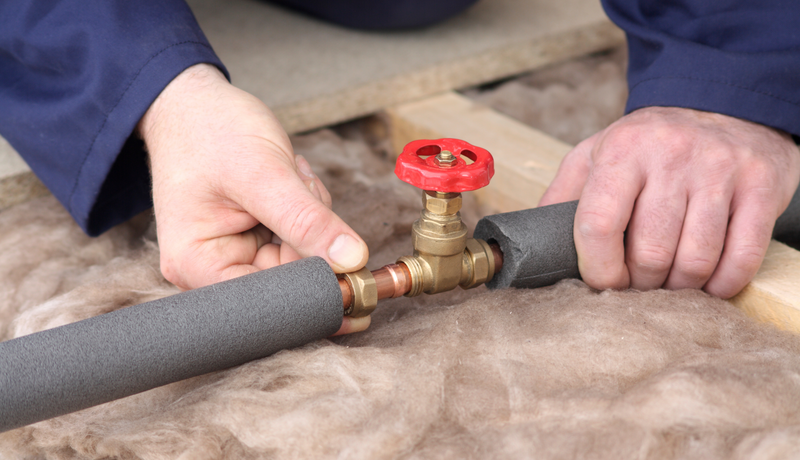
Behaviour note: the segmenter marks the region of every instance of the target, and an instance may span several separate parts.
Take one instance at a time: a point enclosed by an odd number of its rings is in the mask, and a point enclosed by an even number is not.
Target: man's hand
[[[190,289],[222,281],[309,256],[322,256],[336,272],[354,271],[364,266],[368,258],[367,246],[355,232],[330,210],[331,197],[305,159],[294,154],[288,137],[268,108],[257,98],[229,84],[219,70],[210,65],[200,64],[187,69],[166,87],[139,123],[138,130],[149,150],[153,183],[153,196],[161,256],[161,269],[166,279],[183,289]],[[369,317],[358,320],[347,319],[339,332],[354,332],[368,327]]]
[[[701,288],[721,298],[729,298],[738,293],[755,275],[765,255],[775,221],[788,205],[800,180],[800,152],[789,136],[771,128],[723,115],[680,108],[649,107],[635,111],[580,144],[565,157],[553,182],[541,200],[540,205],[580,199],[575,219],[574,234],[581,275],[586,283],[597,289]]]

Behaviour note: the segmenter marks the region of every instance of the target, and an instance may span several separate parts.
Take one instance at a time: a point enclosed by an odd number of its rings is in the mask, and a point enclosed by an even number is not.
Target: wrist
[[[201,63],[192,66],[186,69],[177,76],[166,86],[141,118],[135,129],[135,134],[147,143],[154,138],[161,128],[165,127],[164,120],[168,120],[179,112],[188,108],[192,97],[214,85],[229,83],[218,67],[209,64]]]

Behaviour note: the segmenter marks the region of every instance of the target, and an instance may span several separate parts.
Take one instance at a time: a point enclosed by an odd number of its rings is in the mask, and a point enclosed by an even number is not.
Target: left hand
[[[728,299],[738,293],[755,275],[766,253],[775,221],[787,207],[800,180],[800,151],[787,134],[762,125],[719,114],[681,108],[651,107],[634,111],[575,147],[564,159],[553,182],[541,200],[540,205],[580,199],[575,219],[574,234],[581,276],[587,284],[596,289],[701,288],[715,296]]]
[[[183,71],[163,90],[140,121],[138,131],[148,148],[153,185],[153,197],[161,259],[161,270],[166,279],[183,289],[192,289],[266,269],[304,257],[317,256],[324,258],[336,273],[355,271],[364,266],[368,258],[367,246],[358,234],[330,209],[331,197],[306,160],[294,154],[288,137],[270,110],[257,98],[231,85],[216,67],[199,63]],[[371,319],[345,317],[338,333],[348,333],[366,329]]]

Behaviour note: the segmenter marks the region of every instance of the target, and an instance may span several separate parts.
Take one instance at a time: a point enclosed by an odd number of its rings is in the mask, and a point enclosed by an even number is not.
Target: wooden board
[[[570,150],[571,146],[455,93],[450,92],[422,101],[402,105],[387,110],[392,129],[392,141],[395,152],[400,152],[404,144],[414,139],[450,137],[460,138],[490,151],[495,159],[496,174],[489,186],[476,192],[477,198],[504,212],[535,207],[554,175],[561,159]],[[760,270],[748,286],[730,301],[751,317],[774,324],[783,329],[800,333],[800,252],[773,240]]]
[[[624,34],[608,20],[598,0],[484,0],[452,19],[428,28],[384,33],[350,30],[313,19],[258,0],[188,0],[189,4],[216,52],[229,69],[234,84],[254,94],[271,107],[289,133],[301,132],[370,114],[388,106],[433,95],[440,92],[489,82],[559,61],[616,46],[624,41]]]
[[[749,285],[740,293],[730,301],[750,316],[765,322],[773,323],[782,329],[800,333],[800,252],[774,240],[770,244],[766,257],[759,271]]]
[[[559,61],[610,48],[624,42],[623,33],[607,20],[598,0],[483,0],[460,15],[439,25],[419,30],[385,33],[355,31],[327,24],[259,0],[188,0],[189,4],[215,50],[230,71],[234,84],[256,95],[270,106],[289,133],[301,132],[370,114],[389,106],[426,97],[440,92],[489,82]],[[20,160],[13,150],[0,146],[0,209],[46,192],[43,186]]]

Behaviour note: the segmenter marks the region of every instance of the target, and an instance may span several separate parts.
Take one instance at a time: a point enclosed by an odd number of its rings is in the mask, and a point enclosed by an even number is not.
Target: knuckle
[[[578,230],[581,236],[590,239],[606,239],[615,235],[618,231],[615,218],[608,213],[604,213],[596,211],[585,211],[575,218],[579,221]]]
[[[632,123],[623,123],[611,127],[605,134],[603,142],[608,147],[612,147],[607,154],[612,154],[621,150],[614,147],[630,145],[639,138],[640,134],[637,125]]]
[[[747,161],[745,166],[748,174],[758,182],[765,183],[770,183],[778,174],[776,168],[771,164],[758,158],[754,158],[748,161]]]
[[[717,259],[702,257],[691,257],[676,264],[678,270],[681,274],[684,277],[691,280],[704,281],[711,277],[715,270],[718,262]]]
[[[688,130],[682,129],[677,125],[670,123],[663,122],[656,124],[654,131],[654,137],[665,146],[671,151],[680,153],[687,152],[694,150],[696,143],[696,137]]]
[[[705,180],[700,183],[711,185],[715,185],[732,180],[739,165],[735,157],[728,148],[717,146],[718,147],[704,149],[704,155],[701,160],[699,169],[704,172]]]
[[[748,244],[737,248],[731,258],[734,265],[738,270],[751,276],[757,272],[760,267],[764,257],[765,251],[760,245]]]
[[[644,247],[636,249],[630,253],[630,261],[637,271],[645,273],[663,273],[669,271],[673,262],[673,252],[669,249],[665,247],[656,245],[648,245]]]
[[[330,219],[325,209],[321,206],[315,206],[300,202],[295,202],[287,206],[287,211],[284,215],[280,227],[288,230],[291,233],[285,239],[300,247],[307,247],[315,242],[320,235],[320,230],[325,228]]]
[[[162,252],[160,259],[160,266],[161,272],[164,278],[171,283],[181,288],[185,288],[181,275],[181,271],[173,259]]]
[[[202,250],[203,246],[197,245],[187,245],[176,248],[172,248],[162,249],[160,260],[161,272],[165,279],[183,290],[193,289],[210,283],[213,278],[209,275],[214,269],[214,262],[205,257]]]
[[[686,129],[684,123],[655,108],[650,108],[654,110],[642,110],[635,112],[636,116],[635,121],[619,126],[621,136],[620,141],[627,142],[638,140],[660,146],[662,150],[675,151],[691,150],[695,148],[697,140],[696,134],[691,129]]]

